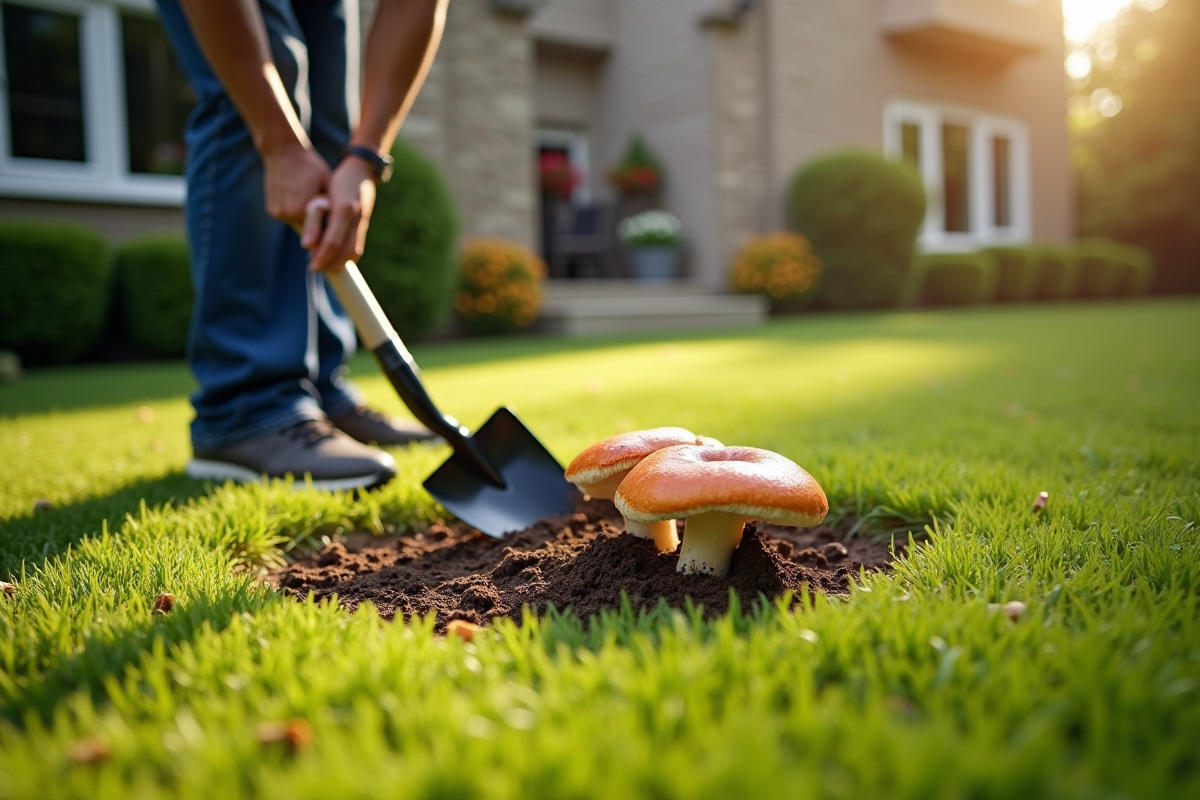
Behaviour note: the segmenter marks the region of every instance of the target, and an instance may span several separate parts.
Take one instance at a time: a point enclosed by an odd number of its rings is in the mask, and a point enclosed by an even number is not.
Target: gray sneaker
[[[305,487],[304,476],[310,476],[314,488],[331,491],[378,487],[396,476],[395,460],[388,453],[360,444],[325,420],[307,420],[271,434],[215,451],[196,451],[186,469],[188,476],[203,480],[257,482],[292,475],[296,489]]]
[[[330,417],[330,421],[343,432],[362,443],[389,446],[403,445],[418,442],[437,440],[439,437],[422,424],[414,421],[386,417],[382,414],[364,406],[359,406],[338,415]]]

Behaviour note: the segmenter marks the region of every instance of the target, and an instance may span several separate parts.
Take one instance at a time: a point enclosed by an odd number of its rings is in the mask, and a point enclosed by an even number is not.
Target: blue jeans
[[[341,413],[359,403],[359,394],[344,378],[344,362],[355,352],[354,328],[320,275],[310,273],[296,232],[265,212],[264,167],[249,131],[201,51],[176,0],[157,0],[160,18],[179,61],[197,96],[197,105],[188,120],[185,138],[188,149],[186,223],[195,300],[188,345],[188,360],[200,388],[192,398],[196,415],[191,427],[193,448],[208,452],[285,428],[300,421]],[[294,106],[316,149],[333,166],[348,141],[358,102],[357,0],[259,0],[275,61]]]

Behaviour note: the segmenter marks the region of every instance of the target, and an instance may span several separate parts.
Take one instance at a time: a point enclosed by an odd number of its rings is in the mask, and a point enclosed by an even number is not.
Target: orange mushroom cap
[[[809,527],[819,524],[828,513],[828,501],[822,488],[808,472],[787,458],[771,451],[748,447],[690,447],[671,446],[648,455],[624,478],[614,498],[618,510],[629,520],[643,522],[692,516],[717,511],[784,525]]]
[[[584,490],[601,485],[615,476],[629,470],[649,455],[664,448],[679,445],[711,447],[722,447],[718,440],[697,435],[682,427],[660,427],[651,429],[620,434],[608,437],[586,448],[573,459],[565,473],[566,479]]]

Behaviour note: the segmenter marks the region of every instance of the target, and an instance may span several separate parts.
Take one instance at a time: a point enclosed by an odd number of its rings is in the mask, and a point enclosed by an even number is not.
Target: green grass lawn
[[[185,479],[189,378],[178,364],[34,371],[21,385],[0,388],[0,567],[19,587],[0,601],[0,797],[492,797],[1180,798],[1200,796],[1200,304],[1188,300],[946,312],[830,316],[781,322],[753,331],[652,339],[514,340],[418,348],[434,399],[470,426],[509,403],[562,461],[595,439],[626,429],[676,423],[734,444],[768,447],[799,461],[823,484],[836,513],[868,517],[867,534],[898,518],[929,526],[929,539],[890,575],[870,575],[847,599],[819,600],[794,615],[771,606],[752,618],[729,616],[713,622],[663,609],[641,617],[620,610],[588,624],[566,615],[497,626],[471,644],[434,636],[428,623],[395,624],[281,597],[253,582],[254,572],[297,545],[356,527],[382,532],[424,523],[440,513],[418,485],[447,452],[427,446],[396,450],[400,479],[364,499],[258,487],[210,487]],[[260,743],[258,726],[297,718],[312,725],[310,748]],[[360,358],[355,369],[375,405],[400,409],[385,382]],[[1016,623],[988,606],[1012,599],[1029,605]],[[179,596],[172,615],[150,613],[160,590]],[[1045,514],[1030,512],[1041,490],[1051,493]]]

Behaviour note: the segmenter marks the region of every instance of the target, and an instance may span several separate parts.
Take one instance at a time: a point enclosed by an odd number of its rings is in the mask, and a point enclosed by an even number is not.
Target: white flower
[[[618,223],[617,232],[622,241],[628,244],[675,244],[681,239],[682,225],[674,215],[662,210],[648,210],[623,219]]]

